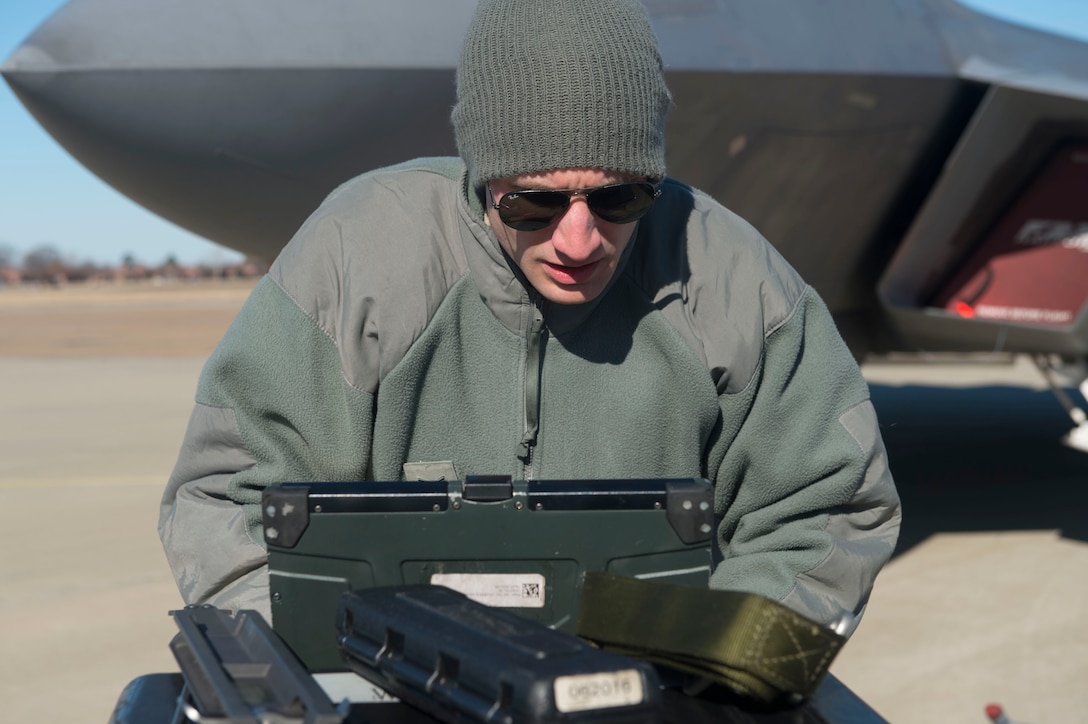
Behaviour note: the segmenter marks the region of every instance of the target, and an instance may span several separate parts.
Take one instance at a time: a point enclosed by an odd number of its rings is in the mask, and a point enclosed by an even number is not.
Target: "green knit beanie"
[[[457,75],[457,99],[452,115],[458,149],[468,168],[470,186],[476,188],[491,179],[565,168],[602,168],[660,180],[665,176],[664,129],[670,98],[664,79],[660,53],[645,10],[637,0],[481,0],[464,43]]]

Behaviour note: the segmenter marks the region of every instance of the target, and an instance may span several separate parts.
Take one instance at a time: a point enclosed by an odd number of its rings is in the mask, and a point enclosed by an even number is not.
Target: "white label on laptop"
[[[559,712],[564,713],[640,704],[644,699],[644,695],[641,674],[636,670],[630,669],[615,672],[557,677],[554,684],[556,706]]]
[[[512,608],[543,608],[545,604],[545,579],[543,575],[531,573],[514,574],[484,573],[437,573],[431,575],[430,584],[435,585],[442,585],[457,591],[477,602],[491,607]]]

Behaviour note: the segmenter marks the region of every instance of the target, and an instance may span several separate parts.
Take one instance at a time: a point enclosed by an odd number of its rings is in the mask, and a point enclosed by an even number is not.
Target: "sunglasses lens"
[[[505,225],[520,231],[534,231],[547,227],[569,207],[571,191],[527,190],[511,192],[503,195],[496,204],[499,215]],[[642,182],[603,186],[588,192],[585,197],[592,213],[604,220],[613,223],[630,223],[644,216],[653,206],[658,192],[652,184]]]
[[[602,187],[589,193],[587,197],[587,201],[593,213],[604,220],[613,223],[629,223],[637,220],[646,214],[652,207],[656,198],[656,192],[653,186],[647,183],[626,183]]]
[[[552,223],[556,216],[565,211],[569,204],[569,197],[564,193],[542,190],[530,190],[530,191],[506,193],[498,202],[498,212],[503,223],[512,228],[523,231],[535,231],[546,227]]]

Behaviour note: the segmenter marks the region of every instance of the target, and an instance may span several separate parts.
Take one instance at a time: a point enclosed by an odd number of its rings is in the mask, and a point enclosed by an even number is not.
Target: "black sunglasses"
[[[492,205],[505,225],[520,231],[535,231],[549,226],[559,216],[566,211],[573,196],[583,197],[592,213],[605,221],[613,223],[629,223],[639,219],[649,212],[661,190],[648,182],[630,182],[590,188],[561,190],[537,189],[508,192],[496,201],[489,183],[488,190]]]

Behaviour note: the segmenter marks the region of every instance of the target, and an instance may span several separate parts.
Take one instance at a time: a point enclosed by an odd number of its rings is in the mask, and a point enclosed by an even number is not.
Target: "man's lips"
[[[549,275],[555,282],[562,284],[575,285],[585,283],[591,279],[599,266],[600,260],[579,266],[569,266],[547,262],[542,262]]]

